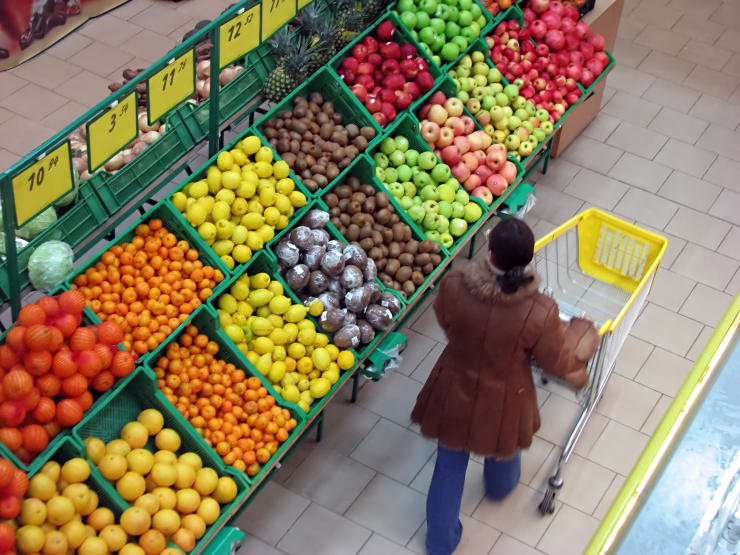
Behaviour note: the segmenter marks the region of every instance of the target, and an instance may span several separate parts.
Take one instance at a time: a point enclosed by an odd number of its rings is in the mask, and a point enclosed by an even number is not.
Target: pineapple
[[[361,0],[363,16],[365,16],[365,24],[368,24],[374,21],[380,14],[383,9],[389,4],[389,0]]]
[[[338,34],[338,26],[335,17],[318,2],[313,2],[301,10],[301,18],[304,32],[313,46],[315,46],[314,55],[308,69],[309,75],[329,62],[336,52],[336,41]]]
[[[289,46],[280,52],[278,64],[268,77],[263,88],[263,93],[267,99],[273,102],[280,101],[305,80],[308,74],[308,66],[315,54],[315,49],[310,45],[305,37],[292,33],[291,42]],[[278,44],[282,44],[278,38]],[[272,48],[276,46],[271,43]]]
[[[336,46],[338,52],[340,50],[355,38],[365,25],[365,15],[360,9],[360,4],[355,0],[337,0],[333,9],[339,25],[338,37],[336,41]]]

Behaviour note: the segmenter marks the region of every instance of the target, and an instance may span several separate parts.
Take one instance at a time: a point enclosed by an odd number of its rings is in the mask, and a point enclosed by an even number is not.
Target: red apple
[[[392,73],[394,74],[387,75],[383,81],[383,84],[387,87],[393,90],[402,90],[404,85],[406,82],[403,76],[399,73]]]
[[[432,75],[427,71],[422,71],[416,77],[415,81],[420,88],[422,92],[426,92],[430,90],[434,85],[434,79]]]
[[[382,40],[388,41],[395,34],[396,30],[391,21],[386,20],[380,23],[376,31],[376,35]]]
[[[471,191],[471,195],[475,197],[479,198],[484,201],[486,205],[490,205],[493,201],[493,197],[491,191],[486,187],[480,185],[480,183],[472,189],[468,189],[468,182],[466,181],[464,185],[466,190]],[[473,177],[478,177],[476,176],[470,176]]]
[[[417,56],[417,51],[416,47],[412,44],[400,44],[401,54],[401,59],[412,59]]]
[[[410,106],[413,101],[412,96],[407,92],[395,91],[396,95],[396,100],[395,98],[394,104],[397,110],[402,110]]]
[[[396,110],[393,104],[389,102],[382,102],[380,110],[386,117],[389,122],[394,120],[397,114]]]
[[[378,52],[379,48],[379,43],[375,38],[370,35],[366,35],[364,39],[363,38],[363,43],[366,47],[369,54],[373,53]]]
[[[365,102],[367,95],[367,89],[363,85],[355,83],[357,84],[352,85],[351,89],[354,95],[363,103]]]
[[[408,79],[414,79],[418,75],[419,71],[417,62],[413,59],[406,59],[400,62],[400,72]]]
[[[384,59],[379,53],[375,52],[369,54],[367,60],[370,63],[375,67],[373,68],[380,68]]]
[[[381,44],[379,51],[382,57],[386,59],[401,59],[401,54],[400,45],[393,41],[388,41]]]
[[[366,60],[369,53],[367,48],[363,43],[358,43],[353,47],[352,54],[355,59],[359,62],[362,62]]]
[[[382,102],[378,97],[374,96],[368,95],[366,99],[364,105],[372,115],[373,114],[380,111]]]
[[[383,127],[387,125],[388,121],[386,115],[382,112],[379,111],[374,113],[373,112],[372,116],[381,127]]]
[[[443,148],[441,152],[441,160],[451,168],[460,162],[461,158],[460,154],[457,148],[453,145],[450,145]]]
[[[395,59],[385,59],[381,65],[380,69],[382,72],[387,74],[392,73],[400,73],[400,66],[399,62]]]
[[[351,56],[344,59],[341,66],[343,69],[351,71],[356,74],[359,63],[359,61],[355,58]]]

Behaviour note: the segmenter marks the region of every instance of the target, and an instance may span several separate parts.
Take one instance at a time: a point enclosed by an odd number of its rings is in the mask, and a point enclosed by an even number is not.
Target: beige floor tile
[[[155,0],[130,0],[112,12],[114,14],[118,17],[124,19],[128,19],[155,3]]]
[[[331,448],[345,455],[349,455],[372,429],[379,420],[377,415],[355,404],[338,397],[325,410],[325,431],[321,444],[323,448]]]
[[[685,357],[694,363],[702,353],[715,329],[709,326],[705,326],[699,336]]]
[[[114,69],[108,74],[106,75],[106,79],[112,82],[122,82],[123,80],[122,74],[124,70],[131,69],[144,69],[150,66],[150,62],[137,58],[133,58],[121,66]]]
[[[386,376],[380,381],[370,384],[363,389],[363,393],[358,400],[359,405],[400,425],[407,426],[411,423],[410,414],[422,386],[421,383],[399,373],[393,372]]]
[[[725,291],[735,296],[740,290],[740,270],[738,270],[734,277],[733,277],[728,285],[725,289]]]
[[[538,436],[534,436],[531,446],[522,452],[522,461],[520,482],[531,485],[534,478],[548,458],[554,447],[552,443],[546,441]]]
[[[707,94],[702,94],[692,107],[689,114],[700,119],[731,129],[735,129],[740,122],[740,106],[728,104],[727,101]]]
[[[638,44],[651,48],[669,55],[677,55],[690,39],[689,35],[684,35],[667,30],[659,28],[649,23],[634,40]]]
[[[623,216],[640,222],[649,223],[658,227],[664,227],[671,219],[676,212],[679,206],[673,202],[637,188],[630,188],[614,208],[614,212]]]
[[[566,221],[580,211],[583,201],[570,195],[549,187],[543,186],[536,189],[536,203],[530,214],[542,220],[553,223],[557,222],[561,223]]]
[[[501,533],[497,530],[486,525],[479,521],[461,514],[460,520],[463,526],[463,535],[454,553],[460,555],[476,555],[488,553],[498,539]],[[425,522],[417,532],[407,546],[412,551],[419,554],[426,555],[427,552],[425,543],[427,528]]]
[[[107,76],[113,68],[119,67],[133,59],[133,55],[121,49],[131,43],[135,39],[130,39],[129,43],[124,43],[121,48],[108,45],[98,41],[94,41],[89,45],[78,52],[72,59],[76,65],[90,72],[103,77]]]
[[[740,162],[740,133],[735,132],[721,126],[712,123],[705,131],[697,142],[697,146]]]
[[[536,385],[535,390],[537,397],[538,407],[541,407],[547,399],[551,393],[547,390],[543,388]]]
[[[420,334],[409,328],[405,328],[402,332],[408,339],[408,345],[401,355],[402,360],[400,366],[397,371],[407,376],[411,375],[419,364],[435,345],[435,341]]]
[[[466,470],[465,482],[461,506],[461,512],[466,515],[471,516],[485,495],[483,480],[483,463],[472,459],[473,457],[483,459],[475,455],[472,455]],[[425,495],[427,494],[432,478],[436,461],[436,454],[433,454],[411,483],[409,486]]]
[[[705,149],[693,146],[671,137],[656,157],[654,161],[682,172],[687,173],[696,177],[702,177],[705,172],[716,158],[716,154]]]
[[[725,26],[708,20],[701,19],[690,13],[684,13],[680,20],[671,28],[684,35],[689,35],[695,40],[710,44],[714,43],[722,34],[726,28]],[[701,6],[692,0],[691,0],[692,5]]]
[[[678,56],[687,60],[718,71],[722,69],[731,56],[733,52],[719,48],[714,47],[709,44],[692,39],[679,52]]]
[[[617,127],[620,123],[619,119],[608,115],[604,113],[599,113],[589,125],[581,132],[586,136],[598,141],[605,142],[609,136]]]
[[[34,121],[39,121],[45,118],[49,114],[65,105],[69,101],[65,97],[55,93],[34,83],[30,83],[12,94],[3,98],[0,102],[0,106],[12,111],[24,118]]]
[[[538,544],[538,548],[551,555],[559,555],[566,552],[579,553],[585,549],[598,526],[599,521],[566,505],[559,512],[552,524]]]
[[[373,534],[357,555],[411,555],[412,552],[401,546],[377,534],[373,533]]]
[[[647,126],[649,123],[661,109],[661,105],[628,94],[618,90],[609,101],[602,109],[603,112],[635,125]],[[589,151],[588,145],[583,150],[583,159],[588,160],[587,155]],[[597,170],[608,171],[608,169],[596,168]],[[581,161],[573,160],[574,164]],[[580,165],[586,165],[581,162]]]
[[[722,0],[707,0],[700,5],[692,0],[670,0],[667,5],[669,8],[673,8],[689,14],[697,18],[711,14],[714,10],[722,4]]]
[[[0,125],[0,148],[7,150],[17,155],[24,156],[53,136],[56,131],[17,115],[15,115],[1,124]],[[23,129],[23,133],[18,132],[19,129]]]
[[[131,22],[116,16],[116,14],[110,14],[105,17],[99,17],[89,21],[85,25],[78,30],[80,34],[96,41],[112,46],[119,46],[132,38],[136,34],[141,31],[141,27]]]
[[[71,123],[90,109],[88,107],[73,101],[68,100],[63,106],[56,110],[40,121],[41,124],[51,129],[62,130]]]
[[[557,225],[544,220],[541,220],[532,228],[535,238],[542,237],[553,230],[558,227]]]
[[[607,77],[607,83],[616,89],[639,97],[646,91],[655,80],[655,77],[647,73],[634,69],[635,66],[631,67],[618,62]]]
[[[425,519],[425,496],[414,490],[384,476],[378,475],[370,483],[365,490],[346,513],[347,517],[357,523],[399,544],[406,545]]]
[[[634,10],[630,15],[648,23],[648,29],[652,26],[658,26],[662,30],[668,31],[674,25],[683,14],[681,10],[670,8],[662,5],[656,2],[646,2],[642,1]]]
[[[595,411],[590,415],[586,424],[575,446],[573,453],[586,457],[608,424],[609,419]]]
[[[740,29],[740,6],[734,5],[731,3],[723,3],[718,9],[714,11],[709,19],[712,21],[726,25],[734,29]]]
[[[310,504],[308,500],[273,482],[267,482],[265,486],[237,519],[236,524],[240,529],[253,535],[271,545],[275,545]]]
[[[652,435],[668,409],[672,401],[672,397],[662,395],[650,415],[642,426],[641,431],[646,434],[653,436]]]
[[[611,145],[631,153],[651,159],[652,160],[668,139],[665,135],[643,127],[625,122],[622,122],[607,140],[607,144]]]
[[[686,114],[701,95],[698,91],[678,85],[674,82],[663,79],[656,79],[646,91],[642,94],[642,98],[660,104],[666,107],[661,111],[665,112],[667,108],[671,108],[676,111]]]
[[[169,38],[145,29],[121,46],[122,49],[136,57],[154,62],[160,58],[177,44],[175,40]]]
[[[684,79],[683,84],[714,96],[727,99],[740,84],[740,78],[697,65]]]
[[[68,35],[55,43],[44,52],[44,54],[49,54],[58,59],[72,61],[75,54],[93,42],[92,40],[78,33],[75,32]]]
[[[553,520],[553,515],[542,516],[537,509],[542,497],[542,493],[530,487],[520,484],[506,499],[500,502],[489,501],[484,499],[473,515],[474,518],[530,546],[535,546]],[[557,501],[555,515],[562,505]]]
[[[683,356],[701,331],[701,324],[649,302],[633,326],[632,333],[639,338]]]
[[[627,191],[629,187],[618,181],[587,169],[583,169],[566,188],[565,192],[583,200],[608,209],[614,208]]]
[[[429,306],[411,326],[413,330],[429,338],[441,343],[447,343],[447,338],[437,321],[433,306]]]
[[[658,193],[661,196],[697,210],[704,211],[708,211],[719,195],[722,190],[722,188],[697,178],[675,170],[663,185]]]
[[[603,433],[597,441],[589,454],[589,459],[618,473],[624,475],[629,474],[648,440],[649,436],[614,421],[610,421]]]
[[[650,129],[667,136],[673,137],[694,145],[708,125],[705,121],[687,115],[665,106],[649,125]]]
[[[505,534],[502,534],[488,555],[540,555],[542,552],[527,545]]]
[[[640,372],[636,377],[635,380],[664,394],[671,397],[675,396],[692,367],[692,362],[682,357],[667,351],[660,348],[656,348],[648,359]]]
[[[93,107],[102,101],[109,94],[109,90],[107,89],[108,81],[102,77],[85,70],[83,70],[74,77],[61,85],[55,88],[55,92],[65,96],[70,99],[89,107]]]
[[[725,66],[722,68],[724,72],[730,73],[732,75],[736,76],[740,76],[740,54],[735,53],[727,62]]]
[[[623,16],[620,21],[618,32],[619,37],[627,40],[634,41],[634,38],[637,37],[647,24],[644,20],[629,16]]]
[[[541,438],[557,446],[562,446],[569,436],[581,412],[581,407],[575,402],[554,394],[549,396],[540,409],[541,428],[536,434]]]
[[[631,380],[618,375],[613,375],[610,380],[596,409],[600,413],[607,417],[638,430],[642,425],[654,407],[660,397],[659,393]]]
[[[722,156],[719,156],[705,174],[704,179],[740,193],[740,163]]]
[[[355,460],[383,474],[406,484],[410,483],[419,472],[436,448],[436,443],[422,437],[407,429],[382,418],[381,420],[356,448],[351,456]]]
[[[82,70],[79,67],[57,58],[46,52],[44,52],[11,70],[13,74],[50,90],[52,90]]]
[[[549,189],[553,189],[561,191],[570,183],[575,175],[580,171],[580,167],[562,158],[556,158],[551,161],[547,174],[541,174],[538,172],[529,175],[536,175],[535,181],[540,188],[544,186]],[[601,113],[592,123],[603,122],[605,118],[614,119]]]
[[[657,304],[671,311],[677,312],[696,285],[694,281],[660,266],[657,272],[654,283],[648,298],[650,302]]]
[[[419,364],[410,377],[414,380],[422,384],[424,384],[439,358],[444,350],[445,345],[436,342],[432,350],[427,355]]]
[[[724,189],[721,193],[712,207],[709,211],[711,215],[733,223],[740,226],[740,193]]]
[[[694,66],[692,63],[674,56],[655,50],[653,50],[643,61],[637,68],[641,70],[661,78],[669,80],[680,84],[692,70]]]
[[[666,231],[710,249],[716,249],[730,230],[731,228],[730,224],[713,216],[682,206],[679,209],[671,221],[666,227]]]
[[[303,555],[308,547],[317,553],[341,555],[358,552],[370,536],[371,532],[367,529],[347,519],[314,503],[308,507],[276,546],[281,550],[291,555]]]
[[[293,473],[285,485],[289,489],[337,513],[341,514],[345,512],[374,476],[375,472],[361,464],[331,449],[327,449],[322,445],[311,453],[308,457]]]
[[[615,364],[614,372],[629,379],[633,379],[637,374],[652,351],[653,345],[635,337],[630,334],[626,339],[620,351]],[[663,272],[659,268],[658,277]],[[686,296],[689,294],[687,290]]]
[[[617,162],[609,172],[609,176],[629,184],[651,192],[657,192],[671,172],[671,168],[646,159],[639,156],[626,152]]]
[[[730,281],[738,267],[737,261],[689,242],[685,247],[672,266],[672,270],[700,282],[704,283],[717,289],[724,289]]]
[[[607,173],[621,155],[622,151],[587,137],[579,137],[568,146],[563,154],[563,158],[574,164],[600,172]],[[625,93],[617,93],[617,96]]]
[[[605,86],[604,94],[600,105],[600,109],[604,107],[611,99],[616,93],[616,89],[613,88],[608,86]]]
[[[718,249],[718,252],[737,259],[740,259],[740,227],[733,227]]]
[[[625,477],[621,476],[617,474],[611,484],[609,488],[602,498],[602,499],[593,514],[591,515],[600,520],[604,518],[625,481]]]
[[[278,550],[250,534],[246,534],[246,535],[237,554],[242,555],[283,555],[283,552],[279,551]]]
[[[740,30],[731,28],[728,28],[720,37],[715,44],[719,47],[734,51],[735,52],[740,52]]]
[[[161,3],[157,3],[130,18],[129,21],[134,24],[162,35],[167,35],[188,21],[191,16],[170,8],[170,6]],[[211,17],[216,16],[219,11],[215,10]]]
[[[16,154],[4,149],[0,148],[0,168],[4,171],[14,164],[20,159],[20,155]]]
[[[693,319],[713,327],[717,325],[730,304],[732,300],[732,296],[702,284],[698,284],[681,307],[680,313]]]
[[[177,11],[198,19],[208,19],[213,18],[214,15],[223,11],[228,7],[234,3],[230,0],[190,0],[185,4],[175,5]]]
[[[638,67],[639,65],[651,51],[650,48],[637,44],[633,40],[629,40],[625,38],[618,37],[615,44],[614,53],[615,58],[619,60],[618,65],[625,65],[634,68]]]

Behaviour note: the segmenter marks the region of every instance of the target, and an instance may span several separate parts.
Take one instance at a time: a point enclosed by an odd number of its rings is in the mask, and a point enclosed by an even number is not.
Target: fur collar
[[[468,290],[475,296],[482,300],[488,301],[492,303],[511,304],[518,302],[536,293],[540,284],[540,279],[538,275],[531,270],[527,270],[527,275],[534,275],[533,281],[522,286],[516,292],[509,294],[502,292],[497,282],[493,267],[489,260],[484,258],[473,262],[468,268],[464,275],[463,280]]]

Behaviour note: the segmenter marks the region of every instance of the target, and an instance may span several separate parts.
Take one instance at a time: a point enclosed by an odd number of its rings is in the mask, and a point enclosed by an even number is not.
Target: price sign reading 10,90
[[[137,136],[138,129],[136,91],[132,93],[98,117],[87,124],[88,159],[89,172],[93,172],[117,153]]]
[[[195,74],[194,51],[190,50],[174,60],[147,80],[148,119],[150,125],[161,118],[181,102],[195,93]]]
[[[262,0],[261,4],[262,14],[262,41],[264,41],[272,35],[277,30],[296,15],[297,5],[296,0]]]
[[[220,26],[219,33],[219,66],[222,68],[256,48],[260,42],[260,6],[256,5],[239,14]]]

